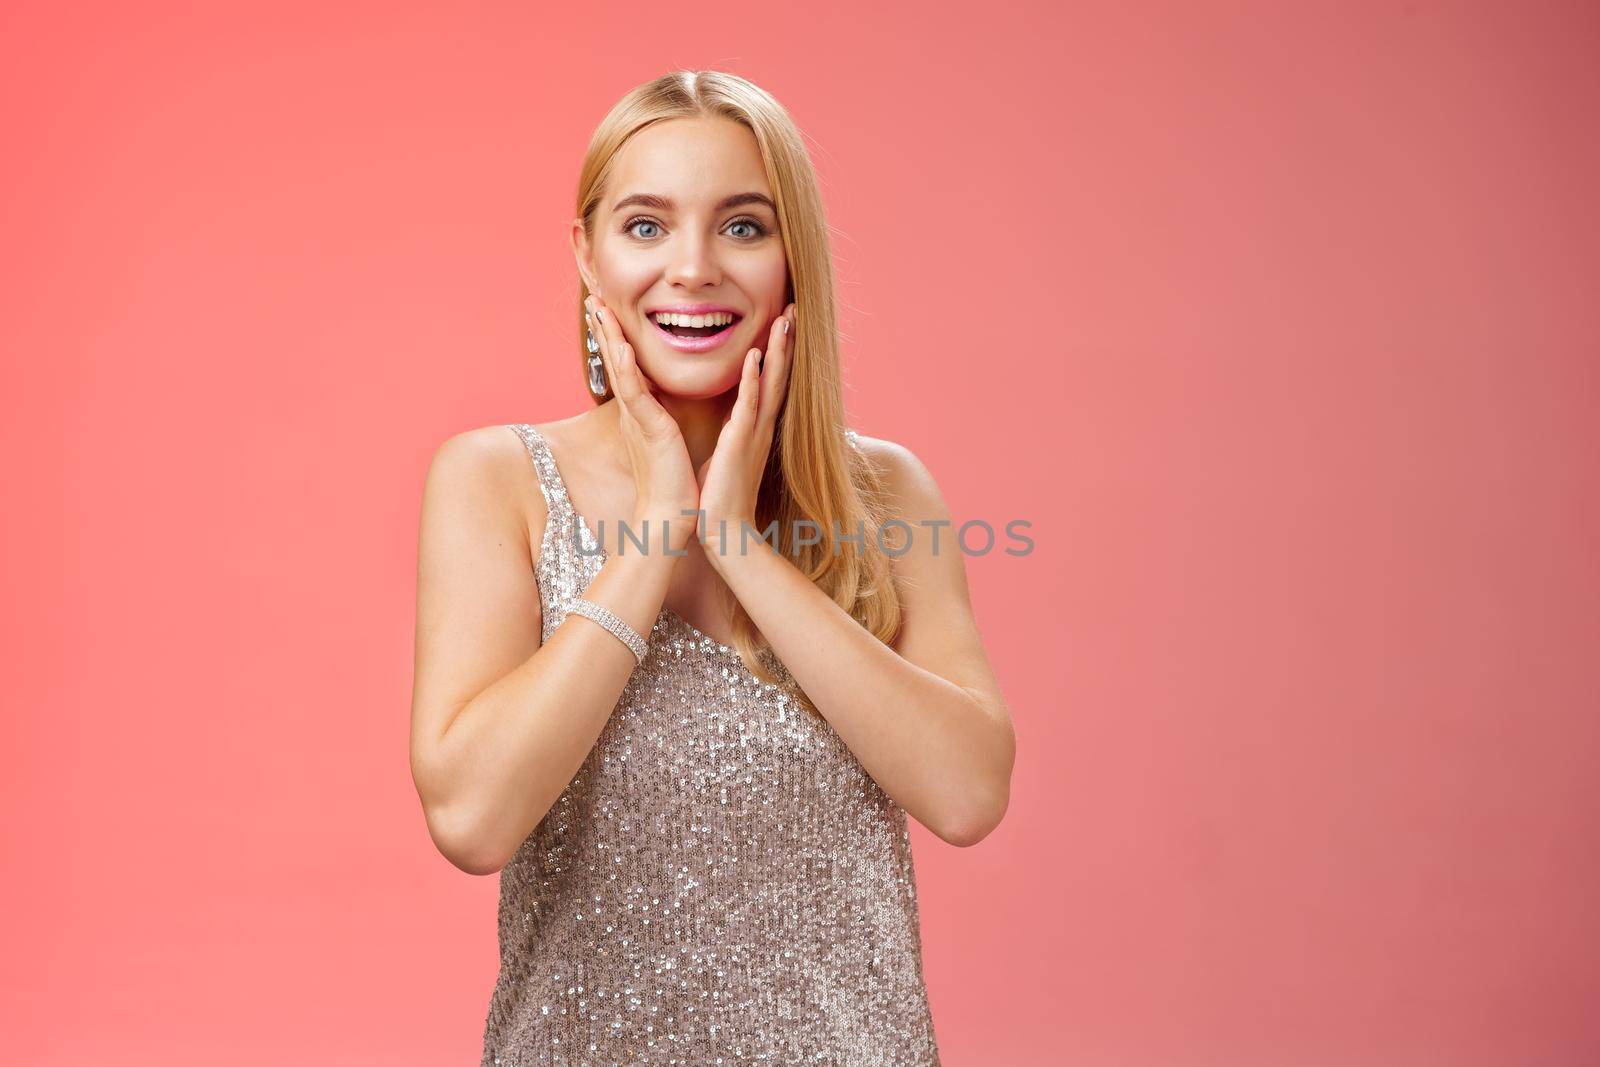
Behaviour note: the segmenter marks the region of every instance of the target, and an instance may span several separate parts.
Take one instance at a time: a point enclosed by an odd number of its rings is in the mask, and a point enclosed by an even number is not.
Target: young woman
[[[973,620],[963,565],[936,482],[909,450],[845,427],[829,242],[819,190],[800,132],[770,94],[730,74],[676,72],[640,87],[619,102],[596,132],[582,170],[572,241],[583,289],[581,358],[595,407],[547,425],[487,426],[442,444],[428,474],[422,510],[411,764],[431,836],[447,859],[468,873],[500,872],[500,970],[487,1013],[483,1064],[939,1063],[925,987],[907,812],[948,843],[971,846],[997,826],[1007,806],[1014,753],[1013,725]]]

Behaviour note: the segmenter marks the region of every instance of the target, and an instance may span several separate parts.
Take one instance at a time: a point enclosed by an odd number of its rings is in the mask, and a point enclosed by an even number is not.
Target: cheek
[[[783,297],[787,290],[789,282],[787,265],[780,247],[770,261],[763,264],[761,270],[762,290],[765,295],[773,296],[781,309]]]
[[[789,281],[786,263],[780,250],[771,258],[742,264],[738,274],[730,277],[746,295],[758,311],[770,317],[781,313],[786,304]]]
[[[613,303],[619,304],[627,302],[636,293],[647,289],[659,275],[659,270],[644,257],[621,254],[611,254],[597,257],[596,266],[600,291]]]

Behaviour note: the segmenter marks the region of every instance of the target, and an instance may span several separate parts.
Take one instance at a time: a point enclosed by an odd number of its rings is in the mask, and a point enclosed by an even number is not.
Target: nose
[[[665,280],[670,284],[687,289],[715,286],[721,279],[720,266],[716,260],[715,247],[708,238],[689,233],[671,243]]]

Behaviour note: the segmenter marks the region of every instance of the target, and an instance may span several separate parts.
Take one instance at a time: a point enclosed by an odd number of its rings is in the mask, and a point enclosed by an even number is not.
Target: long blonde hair
[[[796,306],[789,385],[757,501],[757,529],[764,532],[776,520],[775,548],[868,631],[888,645],[897,637],[903,616],[886,554],[877,547],[888,504],[882,472],[846,435],[831,247],[818,182],[801,133],[783,106],[766,91],[739,76],[715,71],[673,71],[633,89],[618,102],[599,125],[586,152],[578,183],[577,209],[591,243],[595,238],[595,219],[616,154],[635,133],[659,122],[683,117],[721,117],[736,121],[753,131],[774,197],[789,274],[789,298]],[[741,605],[735,605],[733,646],[754,675],[767,682],[778,682],[780,664]],[[583,302],[589,291],[580,277],[576,323],[578,363],[586,382],[588,377]],[[797,522],[815,523],[806,529],[817,544],[797,544]],[[816,708],[802,690],[801,703],[814,715]]]

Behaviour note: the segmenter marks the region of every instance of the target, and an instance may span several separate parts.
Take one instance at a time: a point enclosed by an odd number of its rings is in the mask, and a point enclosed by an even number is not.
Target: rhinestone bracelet
[[[568,611],[581,615],[598,623],[618,638],[633,652],[639,664],[643,663],[647,653],[647,644],[634,629],[609,609],[593,601],[582,598],[576,598],[571,605]]]

